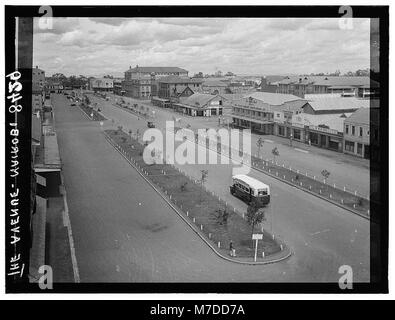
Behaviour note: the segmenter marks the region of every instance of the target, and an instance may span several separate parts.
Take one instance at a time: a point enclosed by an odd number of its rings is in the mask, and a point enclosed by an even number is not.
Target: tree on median
[[[248,205],[246,217],[248,224],[251,225],[251,238],[254,233],[255,226],[260,223],[266,221],[265,213],[262,207],[259,207],[255,201],[253,201]]]
[[[264,142],[264,141],[261,137],[257,140],[256,144],[258,148],[258,159],[260,156],[260,151],[263,146]]]
[[[201,170],[201,179],[199,181],[201,185],[200,196],[200,204],[202,201],[202,195],[204,184],[206,183],[208,174],[208,170]]]
[[[276,157],[280,155],[279,151],[277,147],[276,147],[272,149],[273,159],[275,163]]]
[[[330,172],[325,169],[321,171],[321,173],[324,178],[324,184],[325,184],[327,179],[329,178],[330,174]]]

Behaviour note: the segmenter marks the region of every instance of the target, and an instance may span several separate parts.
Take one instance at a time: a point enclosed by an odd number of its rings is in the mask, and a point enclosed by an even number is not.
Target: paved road
[[[281,163],[307,173],[312,176],[322,179],[321,171],[325,169],[331,173],[327,183],[334,183],[342,188],[344,187],[353,192],[356,190],[363,196],[368,196],[370,191],[370,179],[369,160],[356,158],[351,156],[318,148],[313,146],[309,148],[307,145],[303,144],[303,149],[311,149],[307,151],[297,148],[298,142],[294,142],[294,147],[289,147],[288,140],[280,137],[272,136],[262,136],[253,134],[251,147],[253,155],[258,153],[258,148],[255,142],[261,137],[266,141],[260,151],[260,155],[267,158],[272,158],[271,150],[276,146],[280,153],[278,160]],[[147,102],[143,102],[130,98],[123,98],[132,103],[149,106],[151,112],[155,109],[155,117],[161,120],[165,118],[171,120],[173,116],[181,120],[182,125],[190,124],[192,129],[205,128],[218,128],[218,117],[207,118],[199,117],[200,118],[186,116],[156,107]],[[111,95],[112,102],[120,96]],[[226,116],[231,122],[231,115]]]
[[[337,269],[344,263],[353,267],[355,280],[369,281],[369,222],[362,218],[327,202],[281,182],[253,169],[250,174],[255,177],[268,183],[272,189],[272,200],[268,210],[268,219],[266,228],[270,228],[293,248],[295,256],[286,262],[278,265],[286,265],[293,281],[302,278],[306,281],[326,281],[338,279]],[[245,210],[246,206],[240,201],[229,194],[228,189],[232,173],[230,165],[185,165],[179,167],[189,174],[198,178],[202,168],[209,170],[207,187],[218,194],[239,210]],[[137,120],[136,116],[123,109],[118,108],[101,100],[101,105],[105,105],[103,109],[104,115],[110,119],[115,119],[115,125],[122,124],[126,131],[130,128],[135,132],[138,127],[141,133],[146,127],[146,120]],[[165,117],[158,112],[156,122],[158,127],[164,127]]]
[[[98,122],[89,122],[78,108],[69,106],[65,98],[60,95],[53,95],[53,101],[56,117],[56,125],[68,199],[68,203],[81,282],[224,282],[307,281],[311,280],[309,268],[295,274],[292,258],[284,262],[265,266],[247,266],[230,263],[218,258],[167,205],[108,143],[102,134]],[[319,280],[327,281],[328,277],[324,274]]]

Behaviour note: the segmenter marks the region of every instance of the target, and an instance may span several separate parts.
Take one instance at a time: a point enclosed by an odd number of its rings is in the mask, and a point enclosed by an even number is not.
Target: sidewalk
[[[344,162],[352,165],[362,167],[360,168],[370,169],[370,161],[367,159],[360,158],[334,151],[321,148],[311,145],[311,146],[302,142],[297,141],[293,140],[292,143],[292,147],[290,146],[289,139],[277,136],[271,135],[262,135],[252,134],[254,141],[259,140],[259,136],[267,142],[272,141],[278,144],[280,144],[290,148],[291,149],[299,149],[307,151],[312,154],[323,156],[339,161],[340,160]]]

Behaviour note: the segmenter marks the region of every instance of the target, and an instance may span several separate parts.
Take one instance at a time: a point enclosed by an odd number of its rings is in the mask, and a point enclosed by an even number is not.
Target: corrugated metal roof
[[[364,109],[359,109],[353,113],[352,114],[347,120],[347,122],[370,125],[370,109],[368,108],[362,108]]]
[[[247,98],[251,97],[257,100],[259,100],[270,105],[281,105],[285,103],[286,102],[298,100],[302,100],[306,101],[307,100],[301,98],[294,95],[288,94],[273,93],[267,92],[255,92],[246,95],[243,97]]]
[[[208,102],[217,97],[219,96],[217,95],[206,94],[200,93],[194,93],[194,94],[186,98],[181,98],[180,101],[183,104],[196,107],[204,107]]]
[[[360,99],[353,97],[316,97],[308,101],[310,105],[315,111],[334,110],[341,110],[365,108],[369,108],[370,101],[366,99]]]

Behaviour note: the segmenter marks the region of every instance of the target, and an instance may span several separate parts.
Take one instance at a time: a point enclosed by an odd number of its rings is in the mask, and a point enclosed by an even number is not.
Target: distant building
[[[181,93],[183,93],[186,88],[190,88],[194,92],[199,91],[203,82],[203,79],[197,78],[192,78],[176,76],[172,75],[173,76],[169,76],[163,77],[157,80],[159,88],[158,93],[158,97],[161,98],[169,99],[172,97],[179,97]]]
[[[124,95],[125,93],[125,92],[122,88],[122,82],[125,80],[122,78],[117,78],[113,79],[113,88],[114,94],[120,95]]]
[[[61,83],[50,78],[50,79],[47,80],[45,87],[46,92],[49,93],[62,93],[64,89],[63,85]]]
[[[191,116],[201,116],[206,117],[222,115],[223,113],[223,108],[222,97],[219,95],[215,95],[199,93],[195,93],[188,97],[184,98],[180,98],[180,102],[175,104],[174,105],[175,110]]]
[[[99,91],[104,92],[113,92],[114,88],[114,80],[109,78],[91,78],[89,81],[89,89],[95,91],[95,92]]]
[[[33,83],[32,88],[32,113],[37,114],[39,114],[42,110],[44,105],[45,97],[45,93],[44,88],[41,87],[35,83]]]
[[[34,67],[36,68],[32,68],[32,85],[38,86],[44,88],[45,84],[45,72],[42,70],[38,68],[38,66]]]
[[[227,91],[228,84],[223,81],[214,79],[205,79],[201,86],[202,92],[202,93],[211,94],[220,94],[231,93],[231,91]]]
[[[122,83],[123,90],[125,91],[125,95],[131,97],[139,99],[151,99],[151,97],[158,95],[158,80],[163,77],[169,76],[173,76],[188,77],[188,71],[184,69],[176,67],[139,67],[138,65],[134,68],[129,67],[129,70],[125,71],[125,79]]]
[[[378,94],[379,84],[366,76],[289,76],[278,82],[278,88],[277,92],[280,93],[292,94],[304,98],[306,94],[316,94],[339,93],[345,96],[355,96],[364,98]]]
[[[263,92],[267,92],[276,93],[278,89],[278,84],[274,84],[270,83],[266,77],[262,77],[261,80],[258,90],[259,91]]]

